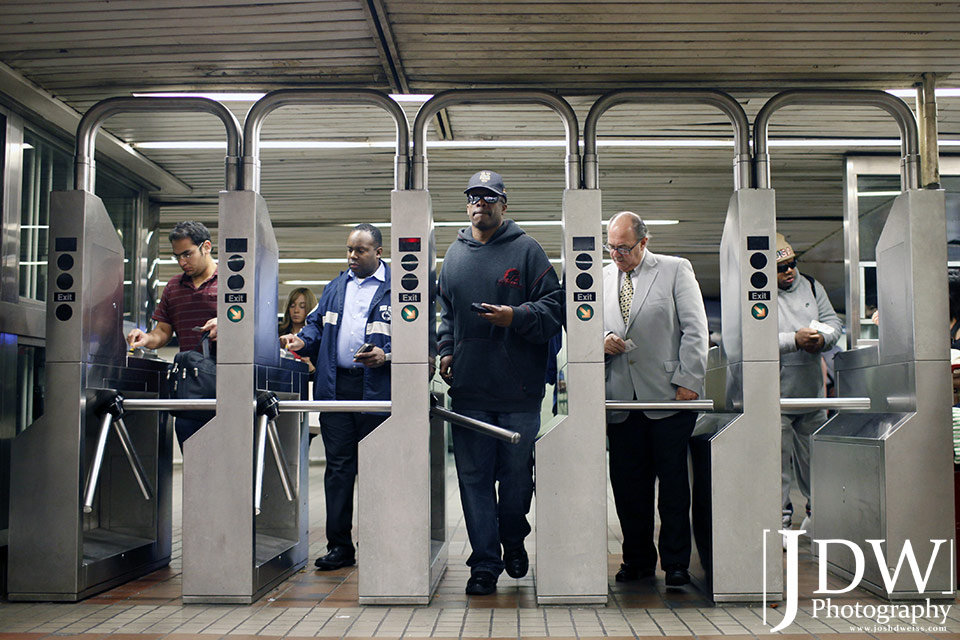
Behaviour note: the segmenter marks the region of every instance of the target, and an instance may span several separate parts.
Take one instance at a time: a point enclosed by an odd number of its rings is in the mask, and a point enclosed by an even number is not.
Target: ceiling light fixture
[[[281,282],[281,284],[292,285],[297,286],[326,285],[330,283],[330,280],[286,280]]]
[[[200,97],[225,102],[255,102],[265,96],[265,92],[147,92],[143,93],[133,93],[133,97],[165,97],[169,98]],[[391,98],[398,102],[424,103],[432,98],[434,94],[389,94]]]
[[[888,89],[886,92],[901,98],[915,98],[917,95],[917,88],[911,89]],[[946,97],[960,97],[960,88],[935,88],[935,95],[937,98]]]
[[[796,139],[772,139],[768,141],[769,147],[794,148],[833,147],[845,148],[854,147],[886,147],[899,148],[901,143],[898,138],[875,139],[865,138],[825,138],[819,139],[800,138]],[[345,149],[392,149],[396,146],[394,141],[345,141],[265,140],[260,143],[261,149],[322,149],[326,150]],[[650,139],[646,140],[598,140],[599,147],[648,148],[732,148],[733,140],[697,139]],[[427,148],[467,149],[472,148],[558,148],[567,145],[563,140],[480,140],[462,141],[427,141]],[[136,149],[185,150],[225,150],[226,142],[210,141],[145,141],[131,144]],[[960,140],[941,140],[937,144],[946,147],[960,146]]]

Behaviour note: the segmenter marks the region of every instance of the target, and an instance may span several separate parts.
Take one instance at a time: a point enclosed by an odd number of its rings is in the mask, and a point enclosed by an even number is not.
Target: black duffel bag
[[[177,354],[167,373],[169,397],[173,399],[189,400],[198,399],[214,399],[216,395],[216,361],[210,352],[209,332],[204,332],[198,350],[185,351]],[[201,421],[207,421],[214,417],[216,411],[182,410],[174,410],[169,413],[175,417]]]

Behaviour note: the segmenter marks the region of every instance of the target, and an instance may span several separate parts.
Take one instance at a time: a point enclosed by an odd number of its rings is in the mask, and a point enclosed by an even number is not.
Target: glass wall
[[[21,297],[41,301],[45,300],[47,275],[47,252],[49,225],[49,199],[51,191],[71,188],[72,159],[69,154],[59,146],[46,141],[30,130],[24,130],[21,195],[19,270],[19,293]]]

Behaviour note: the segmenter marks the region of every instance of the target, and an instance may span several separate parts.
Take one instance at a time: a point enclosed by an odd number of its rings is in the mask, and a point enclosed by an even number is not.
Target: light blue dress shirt
[[[344,305],[338,333],[337,348],[337,366],[344,369],[364,366],[353,359],[356,351],[364,342],[367,321],[371,303],[374,296],[381,283],[385,281],[385,269],[382,260],[376,271],[366,278],[360,279],[352,271],[348,271],[347,281],[344,294]]]

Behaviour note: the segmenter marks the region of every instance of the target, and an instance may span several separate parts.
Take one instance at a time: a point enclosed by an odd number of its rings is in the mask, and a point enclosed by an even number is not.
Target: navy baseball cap
[[[473,189],[483,188],[503,197],[506,202],[507,196],[501,174],[487,170],[483,170],[474,174],[470,179],[467,188],[463,191],[466,193]]]

